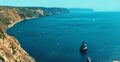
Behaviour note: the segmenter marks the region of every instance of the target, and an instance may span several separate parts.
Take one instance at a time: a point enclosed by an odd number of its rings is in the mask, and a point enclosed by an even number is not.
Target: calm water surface
[[[86,59],[85,56],[81,55],[79,51],[80,46],[82,42],[82,41],[86,40],[88,45],[88,51],[87,55],[90,56],[93,62],[112,62],[113,59],[120,59],[120,12],[93,12],[89,13],[73,13],[58,15],[42,18],[38,18],[34,19],[26,20],[16,24],[14,27],[10,28],[7,30],[8,34],[14,34],[15,36],[19,41],[21,45],[29,54],[35,58],[37,62],[86,62],[85,59]]]

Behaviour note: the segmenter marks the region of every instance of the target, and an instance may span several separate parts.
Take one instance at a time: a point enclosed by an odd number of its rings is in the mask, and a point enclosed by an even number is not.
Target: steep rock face
[[[41,8],[43,11],[45,16],[54,15],[65,13],[70,13],[68,12],[70,11],[65,8],[47,8],[41,7]]]
[[[24,19],[30,18],[43,17],[49,15],[54,15],[59,14],[66,13],[70,12],[66,9],[64,8],[46,8],[40,7],[42,8],[38,7],[8,7],[0,6],[0,62],[35,62],[35,61],[27,52],[26,53],[24,49],[22,49],[18,41],[12,36],[7,35],[5,31],[6,28],[11,27],[14,23]]]
[[[29,56],[30,55],[26,53],[21,47],[17,40],[13,37],[11,37],[4,33],[4,37],[5,35],[4,39],[0,39],[0,58],[1,56],[0,60],[4,62],[35,62],[33,58]],[[2,59],[1,60],[1,58],[2,58]]]

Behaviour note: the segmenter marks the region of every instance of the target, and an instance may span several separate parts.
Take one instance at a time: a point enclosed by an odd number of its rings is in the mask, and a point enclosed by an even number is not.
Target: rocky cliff
[[[4,6],[0,6],[0,62],[35,62],[35,61],[27,52],[26,53],[24,49],[22,49],[18,41],[12,36],[7,35],[5,31],[6,29],[7,28],[12,26],[13,23],[14,25],[14,23],[24,19],[30,18],[45,17],[43,16],[53,15],[65,13],[66,13],[70,12],[66,9],[64,8],[52,8],[36,7],[12,7]]]

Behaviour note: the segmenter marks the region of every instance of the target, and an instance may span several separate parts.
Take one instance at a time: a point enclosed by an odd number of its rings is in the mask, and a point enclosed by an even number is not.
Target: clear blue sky
[[[120,11],[120,0],[0,0],[0,5],[4,5],[15,6],[30,6],[45,7],[60,7],[75,8],[93,8],[94,10],[101,11]]]

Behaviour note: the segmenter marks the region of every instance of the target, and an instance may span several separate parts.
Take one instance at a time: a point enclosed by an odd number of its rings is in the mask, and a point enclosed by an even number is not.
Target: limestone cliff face
[[[22,48],[17,40],[12,36],[7,35],[5,31],[5,29],[11,26],[13,25],[11,24],[15,24],[14,23],[24,19],[30,18],[41,17],[49,15],[52,15],[64,13],[68,13],[69,11],[66,9],[60,8],[62,9],[58,8],[42,8],[38,7],[40,8],[36,7],[37,8],[31,7],[8,7],[0,6],[0,62],[35,62],[35,60],[23,49]]]
[[[43,11],[45,16],[47,16],[59,14],[66,13],[70,13],[68,12],[70,11],[65,8],[47,8],[41,7],[41,8]]]
[[[5,62],[35,62],[33,58],[29,56],[29,54],[24,51],[21,47],[19,43],[14,37],[8,36],[8,35],[4,33],[5,36],[4,39],[0,39],[0,61]]]
[[[0,62],[35,62],[35,60],[30,56],[29,55],[24,49],[22,49],[19,43],[14,37],[10,36],[5,33],[5,29],[9,27],[8,26],[16,22],[20,20],[28,18],[37,17],[40,15],[43,15],[43,11],[40,9],[33,10],[33,9],[22,8],[8,7],[0,7]],[[33,13],[35,14],[30,14]]]

